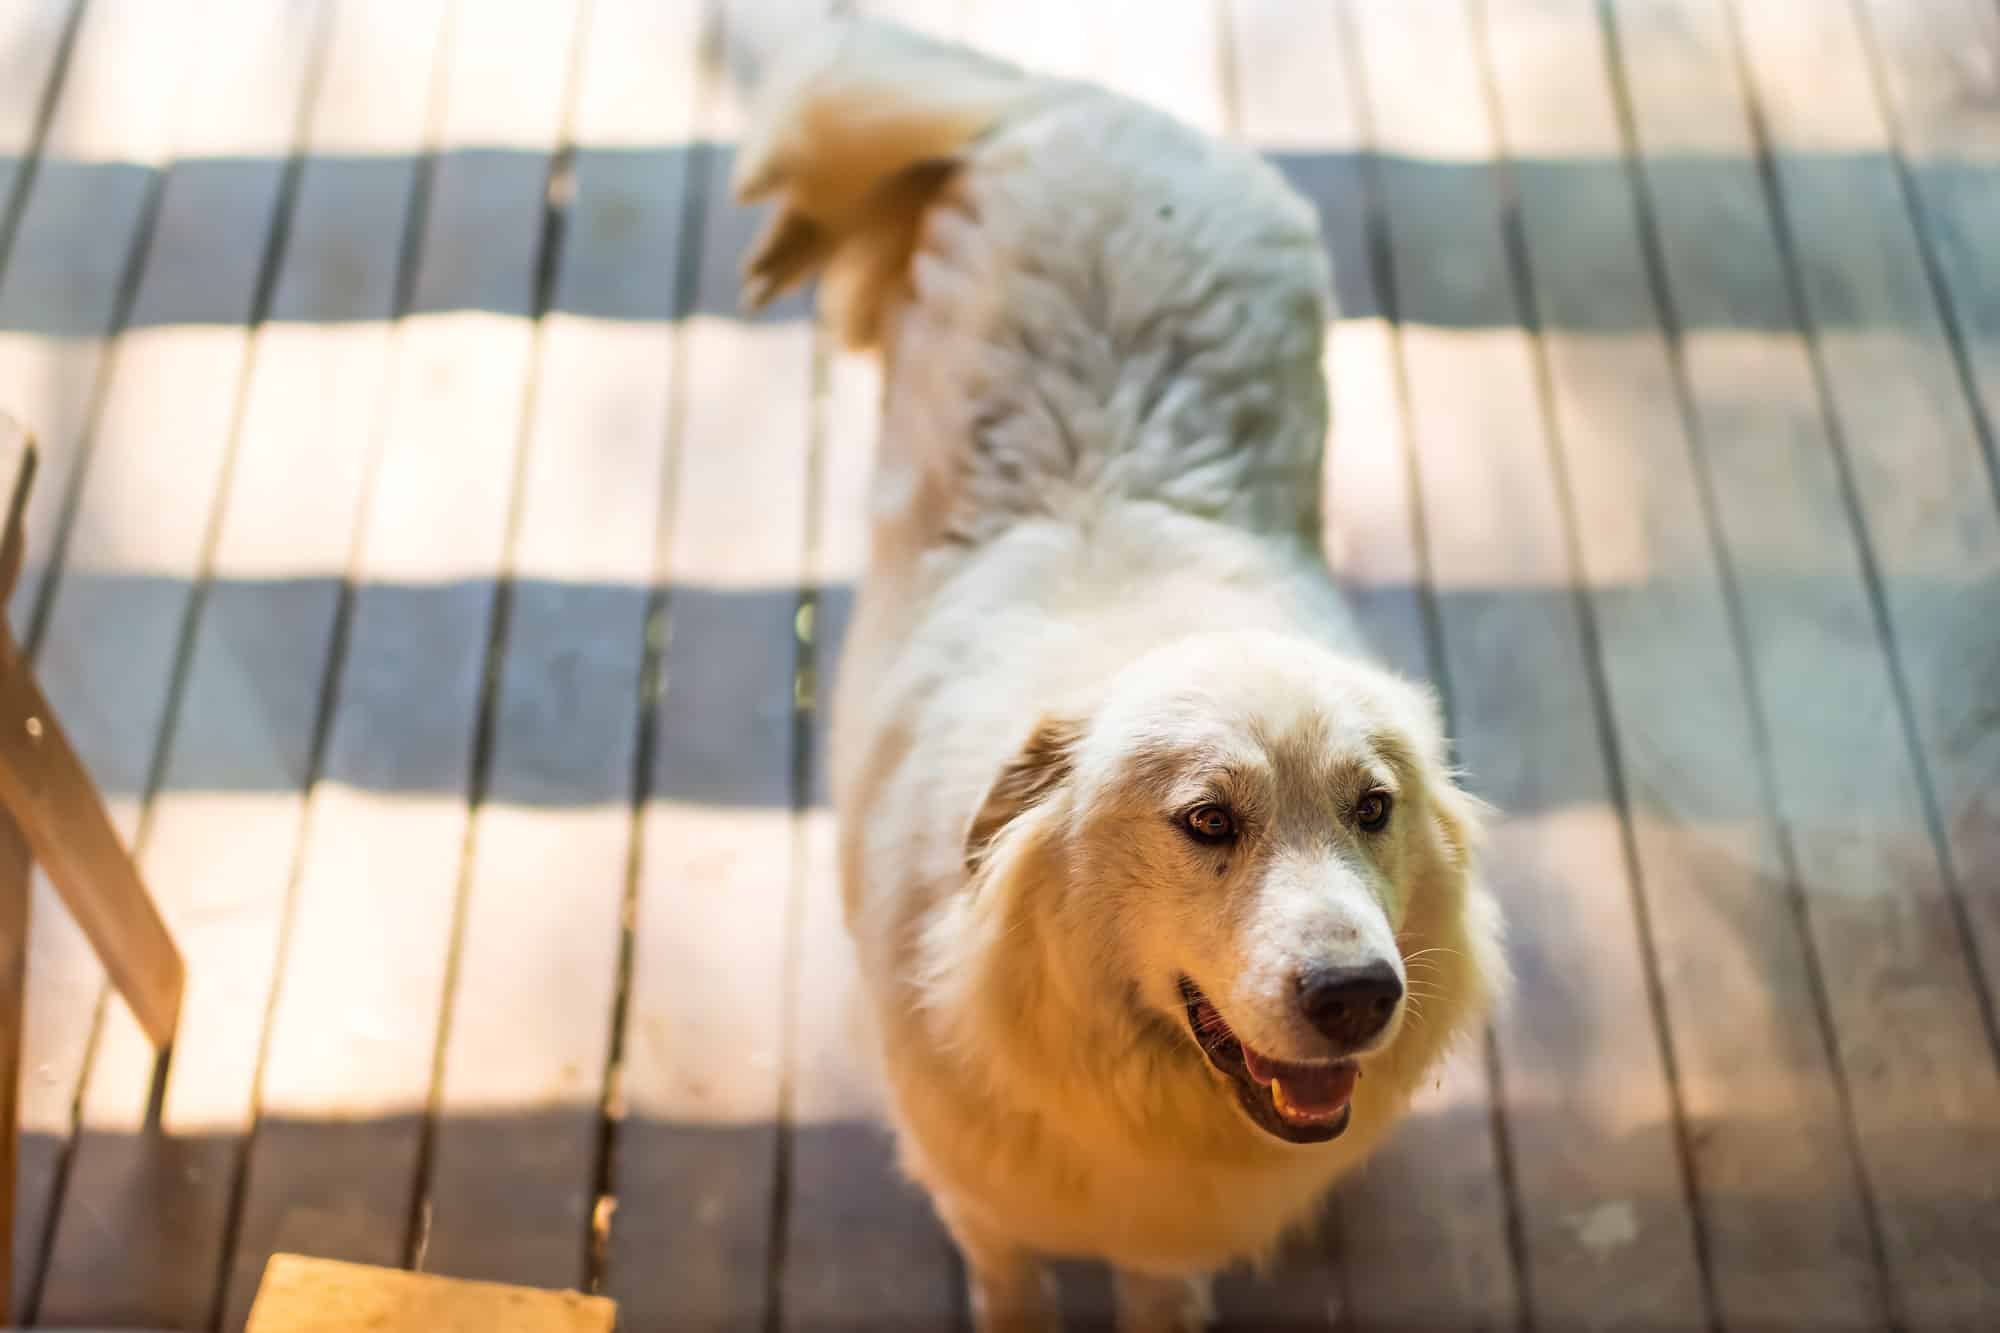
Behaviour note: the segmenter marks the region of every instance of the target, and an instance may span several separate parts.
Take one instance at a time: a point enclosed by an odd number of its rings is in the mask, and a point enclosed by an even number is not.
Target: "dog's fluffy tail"
[[[923,211],[949,178],[965,148],[1030,96],[1037,84],[1016,67],[879,22],[846,20],[826,23],[768,64],[761,77],[752,119],[737,160],[733,189],[742,203],[774,198],[778,209],[749,255],[744,268],[745,300],[753,310],[824,270],[821,302],[847,344],[861,350],[877,345],[885,312],[905,282]]]

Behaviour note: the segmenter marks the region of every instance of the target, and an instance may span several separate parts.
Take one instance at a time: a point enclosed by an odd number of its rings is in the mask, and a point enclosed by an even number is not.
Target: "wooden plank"
[[[1990,221],[2000,214],[2000,11],[1972,0],[1928,0],[1918,5],[1869,4],[1867,15],[1919,221],[1945,292],[1945,309],[1958,354],[1972,378],[1973,413],[1996,494],[2000,495],[2000,245]],[[2000,693],[1994,636],[1962,642],[1995,614],[1993,523],[1975,509],[1977,476],[1966,473],[1961,429],[1947,459],[1931,461],[1928,492],[1960,516],[1971,553],[1913,549],[1911,543],[1944,535],[1935,518],[1912,525],[1906,499],[1894,516],[1883,511],[1881,496],[1865,496],[1878,560],[1889,564],[1945,554],[1959,585],[1948,597],[1893,609],[1931,776],[1937,788],[1946,842],[1973,927],[1990,1020],[2000,973],[2000,716],[1979,702]],[[1851,443],[1869,480],[1877,479],[1884,438]],[[1923,585],[1924,569],[1891,583],[1905,597]],[[1974,665],[1945,670],[1946,653],[1967,650]],[[1939,630],[1931,615],[1954,617],[1958,628]]]
[[[1872,91],[1868,57],[1851,8],[1799,10],[1752,4],[1740,16],[1745,62],[1781,193],[1785,228],[1838,453],[1862,520],[1861,542],[1888,619],[1892,684],[1908,714],[1945,833],[1944,892],[1938,925],[1948,929],[1953,908],[1970,911],[1969,959],[1948,933],[1934,940],[1936,973],[1958,984],[1958,1021],[1933,1055],[1972,1064],[1966,1128],[1990,1147],[2000,1140],[2000,1082],[1989,1059],[2000,1054],[1989,987],[2000,961],[2000,619],[2000,512],[1980,484],[1992,478],[1904,194],[1890,159],[1891,143]],[[1971,1258],[2000,1248],[2000,1171],[1968,1187],[1954,1179],[1949,1146],[1929,1162],[1917,1211],[1885,1210],[1885,1237],[1893,1265],[1908,1265],[1901,1306],[1915,1324],[1933,1326],[1990,1318],[2000,1309],[2000,1276]]]
[[[1221,132],[1227,115],[1220,80],[1222,58],[1215,7],[1200,0],[1105,0],[1085,6],[1046,0],[1006,3],[1002,0],[967,0],[962,39],[1042,75],[1088,80],[1161,109],[1208,132]],[[928,26],[941,31],[942,21]]]
[[[284,1254],[273,1256],[251,1313],[247,1333],[341,1333],[361,1327],[388,1333],[611,1333],[616,1321],[616,1306],[606,1300],[569,1291],[543,1291],[514,1286],[457,1280]]]
[[[1228,110],[1222,79],[1224,60],[1219,23],[1220,7],[1206,0],[1102,0],[1083,9],[1080,18],[1086,43],[1088,77],[1125,95],[1161,109],[1204,132],[1219,135],[1227,128]]]
[[[791,999],[791,1091],[794,1126],[786,1226],[783,1315],[789,1329],[822,1329],[859,1317],[878,1327],[949,1328],[962,1322],[961,1280],[954,1248],[923,1191],[902,1175],[896,1163],[853,946],[844,926],[837,831],[828,788],[830,705],[857,580],[867,559],[867,493],[879,424],[880,372],[874,359],[842,353],[829,357],[818,462],[813,577],[818,590],[812,615],[811,788],[804,822],[805,872],[798,929],[799,959]]]
[[[337,11],[304,145],[307,152],[267,322],[255,334],[238,443],[211,564],[213,583],[196,624],[178,722],[151,810],[142,868],[190,964],[182,1020],[157,1121],[149,1123],[153,1054],[126,1013],[107,1013],[83,1098],[82,1120],[41,1305],[45,1317],[210,1326],[238,1175],[253,1116],[255,1085],[341,595],[386,386],[396,277],[446,7],[441,0],[422,0],[393,11],[350,3]]]
[[[2000,491],[2000,460],[1995,457],[1995,434],[2000,431],[2000,245],[1990,221],[2000,214],[2000,12],[1983,0],[1868,0],[1862,8],[1891,122],[1930,256],[1947,293],[1946,314],[1972,382],[1994,486]],[[1960,869],[1965,884],[1994,884],[1993,874]],[[1990,948],[1986,954],[1989,979],[1995,963]]]
[[[871,17],[899,24],[946,40],[969,41],[970,17],[980,0],[859,0],[851,8]]]
[[[1318,209],[1334,267],[1337,311],[1325,359],[1333,409],[1323,480],[1329,556],[1369,637],[1391,666],[1417,679],[1435,675],[1425,623],[1422,556],[1418,546],[1393,331],[1385,319],[1369,236],[1381,220],[1373,182],[1360,160],[1368,138],[1358,118],[1359,90],[1328,98],[1329,83],[1346,83],[1351,60],[1338,10],[1328,6],[1308,13],[1279,0],[1233,0],[1228,12],[1237,132],[1277,164]],[[1355,1327],[1493,1327],[1513,1324],[1518,1302],[1505,1228],[1506,1200],[1495,1154],[1483,1045],[1474,1043],[1447,1062],[1435,1087],[1423,1090],[1408,1119],[1363,1171],[1339,1184],[1327,1222],[1326,1257],[1317,1267],[1293,1267],[1281,1293],[1257,1286],[1225,1287],[1218,1299],[1247,1328],[1282,1317],[1301,1321],[1335,1302]]]
[[[1878,1327],[1884,1309],[1811,955],[1799,929],[1776,841],[1744,673],[1674,378],[1650,289],[1619,123],[1603,61],[1603,33],[1589,0],[1504,0],[1488,7],[1485,25],[1538,311],[1560,452],[1612,710],[1639,878],[1645,892],[1711,1278],[1725,1327]]]
[[[1742,604],[1758,698],[1768,726],[1782,825],[1824,973],[1860,1151],[1889,1265],[1892,1315],[1911,1326],[1975,1323],[1989,1295],[1999,1179],[1965,1164],[1990,1158],[2000,1110],[1991,1051],[1922,802],[1808,348],[1800,333],[1733,62],[1726,16],[1712,3],[1632,3],[1617,10],[1618,59],[1628,88],[1701,439],[1702,457]],[[1908,389],[1882,362],[1858,382],[1908,404]],[[1921,442],[1934,417],[1896,423],[1894,438]],[[1880,284],[1880,264],[1855,268],[1855,284]],[[1697,156],[1705,165],[1696,179],[1682,165]],[[1852,116],[1852,106],[1827,104],[1828,115]]]
[[[0,597],[6,596],[18,580],[24,564],[26,511],[37,468],[38,454],[31,435],[22,424],[0,411]]]
[[[643,815],[613,1181],[617,1200],[606,1285],[633,1327],[754,1327],[776,1314],[767,1308],[779,1162],[784,1013],[797,872],[794,730],[795,619],[803,570],[812,374],[812,331],[796,295],[751,322],[717,313],[737,309],[738,268],[755,219],[730,204],[727,156],[716,151],[699,161],[704,214],[693,302],[683,341],[681,447],[676,451],[665,562],[671,582],[649,794]],[[742,110],[728,89],[710,86],[701,120],[704,137],[725,141],[740,129]],[[740,6],[723,20],[723,41],[740,39],[729,23],[746,12]]]
[[[57,539],[128,273],[145,228],[177,121],[166,110],[190,72],[196,34],[211,0],[169,8],[138,0],[105,0],[86,9],[0,283],[0,383],[8,386],[8,408],[36,431],[44,454],[44,473],[30,512],[27,569],[9,608],[17,629],[27,629],[39,600],[47,559]]]
[[[59,64],[65,41],[76,18],[77,0],[24,0],[0,10],[0,265],[4,265],[20,187],[30,175],[49,91],[61,72]]]
[[[1491,162],[1494,147],[1463,9],[1453,4],[1354,5],[1379,148],[1402,157],[1384,162],[1385,207],[1395,283],[1408,308],[1436,312],[1456,327],[1405,326],[1401,344],[1453,723],[1475,787],[1506,812],[1491,846],[1491,873],[1507,911],[1519,989],[1515,1007],[1497,1023],[1508,1135],[1525,1249],[1527,1303],[1535,1321],[1566,1327],[1692,1326],[1707,1319],[1673,1125],[1674,1108],[1644,980],[1646,967],[1603,743],[1594,719],[1588,651],[1574,602],[1562,507],[1552,473],[1534,360],[1502,242]]]
[[[600,0],[591,13],[574,130],[578,148],[552,312],[543,321],[508,628],[487,797],[476,819],[462,949],[444,1058],[430,1190],[432,1218],[426,1266],[440,1272],[541,1285],[583,1286],[602,1135],[601,1117],[628,871],[645,631],[670,424],[674,324],[699,33],[698,8],[646,0]],[[620,318],[588,318],[565,311],[619,312]]]
[[[1796,11],[1751,5],[1742,16],[1752,85],[1764,117],[1832,422],[1836,428],[1893,634],[1892,651],[1940,812],[1951,878],[1970,915],[1975,977],[1984,981],[1989,1016],[2000,965],[2000,679],[2000,518],[1976,419],[1901,183],[1892,164],[1893,145],[1870,91],[1869,57],[1850,9]],[[1987,70],[1984,87],[1957,85],[1969,121],[1984,111],[1986,179],[2000,181],[2000,74]],[[1939,24],[1931,39],[1962,41],[1960,64],[2000,58],[2000,10],[1987,8],[1984,23]],[[1989,218],[1978,230],[1990,264],[2000,256]]]
[[[966,39],[971,45],[1016,63],[1038,75],[1103,81],[1103,71],[1095,63],[1088,8],[1055,0],[1027,0],[1013,5],[1000,0],[968,0],[960,17]]]
[[[186,69],[201,6],[171,8],[126,0],[91,5],[76,37],[65,80],[0,281],[0,374],[8,408],[39,434],[41,474],[25,517],[25,568],[10,600],[10,620],[24,631],[35,621],[49,551],[58,533],[135,246],[144,228],[173,125],[164,108]],[[45,880],[38,880],[30,926],[30,969],[21,1100],[22,1138],[13,1261],[18,1279],[7,1318],[19,1320],[41,1256],[49,1207],[70,1125],[79,1074],[104,976],[88,944]]]
[[[293,947],[279,984],[263,1081],[263,1116],[251,1150],[223,1324],[240,1324],[268,1256],[281,1248],[391,1266],[405,1262],[437,1052],[467,825],[470,770],[495,598],[495,576],[503,564],[532,352],[536,268],[547,183],[565,100],[578,10],[570,5],[459,7],[452,25],[437,160],[420,237],[413,309],[399,326],[382,452],[357,565],[358,587],[321,780],[315,785],[290,929]]]

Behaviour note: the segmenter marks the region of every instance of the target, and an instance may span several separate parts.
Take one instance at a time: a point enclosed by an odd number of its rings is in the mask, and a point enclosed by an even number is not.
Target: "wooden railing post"
[[[15,1184],[18,1169],[26,947],[32,862],[27,842],[12,816],[0,807],[0,1320],[11,1303]]]
[[[0,1319],[4,1319],[12,1303],[15,1206],[20,1140],[21,1077],[25,1011],[26,950],[33,857],[22,831],[4,804],[0,804]],[[4,625],[7,607],[19,577],[25,550],[24,515],[36,461],[32,441],[17,424],[0,412],[0,501],[5,507],[0,518],[0,622]]]

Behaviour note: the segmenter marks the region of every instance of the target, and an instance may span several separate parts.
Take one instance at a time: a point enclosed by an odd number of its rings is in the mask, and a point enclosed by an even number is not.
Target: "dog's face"
[[[1190,1061],[1202,1061],[1257,1128],[1291,1143],[1326,1142],[1348,1128],[1356,1080],[1430,1009],[1455,1008],[1464,973],[1448,959],[1419,957],[1435,923],[1454,919],[1465,903],[1472,804],[1449,783],[1435,708],[1425,693],[1386,674],[1292,638],[1234,633],[1179,641],[1119,674],[1087,717],[1045,722],[995,784],[968,837],[968,860],[1011,854],[1021,840],[995,838],[1010,822],[1026,823],[1063,868],[1060,929],[1066,942],[1083,942],[1094,973],[1173,1031]]]

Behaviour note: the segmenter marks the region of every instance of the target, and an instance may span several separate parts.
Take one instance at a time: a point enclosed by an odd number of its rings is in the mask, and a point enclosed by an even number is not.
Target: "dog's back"
[[[738,193],[780,205],[745,272],[753,302],[824,271],[823,304],[851,346],[881,348],[891,365],[881,468],[917,544],[981,543],[1025,518],[1089,519],[1108,504],[1147,502],[1271,535],[1317,536],[1319,465],[1327,418],[1320,359],[1330,284],[1313,211],[1255,156],[1202,137],[1161,114],[1088,87],[1031,77],[1008,65],[878,23],[831,24],[772,73],[738,167]]]

